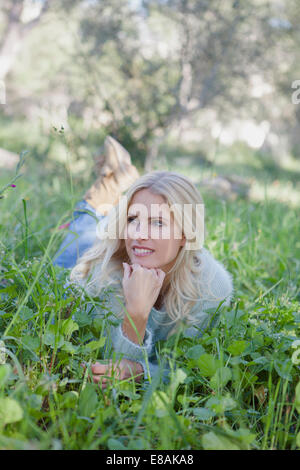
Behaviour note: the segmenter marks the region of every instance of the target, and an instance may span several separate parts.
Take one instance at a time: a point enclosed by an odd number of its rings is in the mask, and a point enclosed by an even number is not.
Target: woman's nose
[[[149,236],[148,231],[148,224],[140,223],[139,222],[136,226],[136,227],[133,234],[133,238],[137,240],[140,239],[148,239]]]

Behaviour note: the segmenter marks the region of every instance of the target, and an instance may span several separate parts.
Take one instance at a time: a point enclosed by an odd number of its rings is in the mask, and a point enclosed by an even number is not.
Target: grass
[[[86,301],[64,287],[69,271],[52,266],[51,259],[64,234],[56,228],[68,219],[75,204],[85,189],[86,181],[79,177],[69,178],[69,174],[35,166],[27,159],[27,173],[15,182],[16,188],[9,186],[0,202],[0,338],[2,342],[0,357],[0,449],[295,449],[300,447],[300,403],[298,343],[300,328],[300,252],[298,206],[271,197],[223,201],[203,192],[206,208],[207,247],[217,259],[224,263],[234,277],[235,293],[232,305],[224,309],[218,324],[205,332],[201,339],[185,337],[184,333],[159,344],[161,357],[168,356],[175,369],[169,385],[153,379],[152,383],[115,382],[104,392],[89,381],[80,364],[84,360],[89,363],[103,358],[105,346],[102,324],[83,312]],[[197,180],[208,172],[224,173],[224,163],[205,170],[195,163],[187,168],[173,166],[172,169],[192,174]],[[288,184],[287,172],[270,175],[268,186],[275,178],[283,185]],[[9,183],[15,175],[7,173],[0,176],[0,188]],[[260,181],[261,173],[249,173]],[[299,183],[292,180],[293,187]]]

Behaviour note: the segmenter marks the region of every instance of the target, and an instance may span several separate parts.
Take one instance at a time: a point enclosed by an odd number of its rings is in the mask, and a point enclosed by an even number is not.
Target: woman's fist
[[[160,269],[153,269],[145,268],[137,264],[130,265],[126,263],[123,263],[124,270],[124,274],[122,283],[126,306],[129,313],[134,316],[140,316],[148,318],[149,314],[157,299],[161,290],[165,276],[165,272]]]
[[[143,368],[140,363],[135,362],[124,358],[116,363],[111,360],[108,361],[107,364],[101,364],[97,362],[91,365],[92,378],[94,383],[101,383],[102,389],[105,389],[113,377],[118,380],[124,380],[133,377],[136,382],[140,382],[142,379],[144,374],[143,372]],[[86,370],[86,365],[82,362],[81,366]]]

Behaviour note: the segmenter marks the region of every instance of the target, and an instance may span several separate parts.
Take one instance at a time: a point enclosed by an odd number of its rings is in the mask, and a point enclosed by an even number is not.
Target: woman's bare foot
[[[92,186],[86,193],[84,198],[90,205],[101,213],[106,214],[105,205],[116,205],[123,192],[127,190],[140,175],[134,165],[132,165],[130,155],[124,147],[109,135],[105,140],[103,151],[96,160],[96,170],[98,174],[98,178]]]
[[[103,150],[96,160],[96,171],[100,177],[100,175],[107,176],[115,172],[120,169],[125,171],[131,164],[131,159],[130,155],[126,149],[116,140],[110,136],[107,136],[104,142]]]

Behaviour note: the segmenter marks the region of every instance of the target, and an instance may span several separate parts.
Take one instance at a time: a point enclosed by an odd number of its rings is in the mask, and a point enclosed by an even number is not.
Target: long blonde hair
[[[177,173],[168,171],[153,171],[142,176],[136,180],[114,208],[108,212],[106,223],[107,232],[113,227],[118,226],[119,234],[123,234],[127,223],[127,212],[134,194],[141,189],[148,189],[154,194],[161,195],[170,207],[174,205],[183,206],[188,203],[192,209],[192,216],[190,220],[190,227],[184,229],[195,231],[196,211],[197,205],[203,205],[202,197],[193,183],[186,177]],[[98,296],[102,290],[110,286],[119,285],[123,274],[122,262],[129,262],[124,240],[121,236],[97,240],[91,248],[85,252],[71,272],[70,281],[81,284],[84,280],[86,292],[92,296]],[[163,300],[166,311],[172,323],[186,318],[192,324],[194,319],[188,315],[196,302],[207,298],[207,291],[200,282],[202,269],[200,257],[202,247],[189,251],[186,246],[181,247],[175,263],[169,273],[169,281]],[[175,219],[179,215],[175,213]]]

